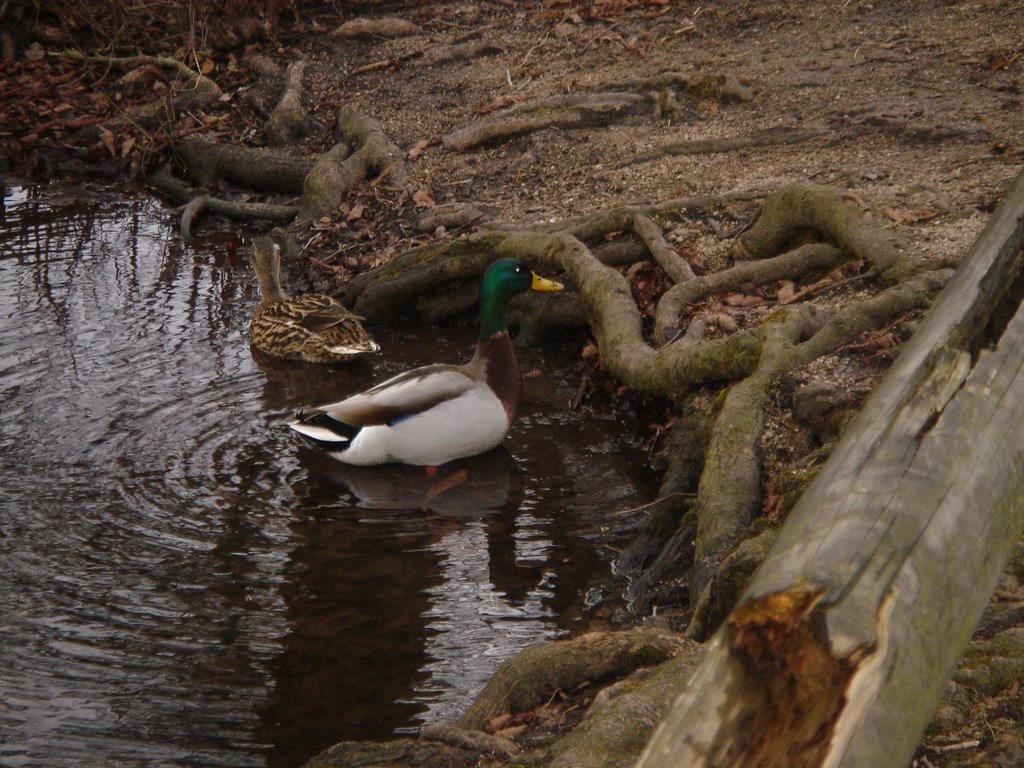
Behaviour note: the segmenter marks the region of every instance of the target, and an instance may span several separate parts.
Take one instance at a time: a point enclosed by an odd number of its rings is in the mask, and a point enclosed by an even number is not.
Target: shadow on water
[[[620,444],[615,425],[568,414],[570,350],[520,350],[523,369],[544,371],[526,378],[523,413],[503,449],[432,470],[408,467],[350,468],[302,445],[284,426],[295,408],[334,399],[415,364],[466,359],[474,341],[472,329],[379,330],[384,354],[349,367],[331,368],[253,359],[244,340],[248,316],[258,296],[248,266],[208,240],[186,250],[173,233],[174,223],[157,203],[114,189],[55,191],[9,186],[0,213],[0,580],[6,592],[0,622],[0,765],[81,765],[294,766],[336,740],[384,737],[459,713],[499,663],[529,643],[585,629],[616,595],[606,590],[616,509],[634,505],[654,491],[637,458]]]

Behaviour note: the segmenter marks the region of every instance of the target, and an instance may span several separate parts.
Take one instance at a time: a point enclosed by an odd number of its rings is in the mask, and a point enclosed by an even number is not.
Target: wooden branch
[[[113,57],[99,54],[87,55],[75,50],[68,50],[59,52],[49,52],[49,55],[67,60],[94,63],[125,68],[135,68],[150,65],[172,70],[190,80],[196,80],[200,75],[182,62],[169,57],[145,55],[141,55],[122,57]]]
[[[639,764],[643,768],[729,766],[863,768],[906,766],[943,692],[946,680],[977,622],[1024,522],[1024,278],[1020,278],[1024,240],[1024,174],[1018,177],[951,282],[788,519],[768,557],[751,582],[741,602],[709,644],[707,656],[648,745]]]

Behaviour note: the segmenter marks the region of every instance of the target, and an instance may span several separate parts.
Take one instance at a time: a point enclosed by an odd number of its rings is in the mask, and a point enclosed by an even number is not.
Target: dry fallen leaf
[[[112,132],[105,128],[101,128],[99,134],[100,140],[109,153],[111,158],[117,158],[117,153],[115,143],[115,138]]]
[[[938,211],[932,210],[926,210],[917,212],[904,208],[898,208],[886,207],[883,211],[886,217],[899,224],[909,224],[926,220],[933,218],[938,215]]]
[[[792,301],[796,293],[795,284],[791,281],[784,281],[783,283],[776,293],[776,298],[780,304],[787,304]]]
[[[365,209],[364,205],[358,202],[351,210],[348,214],[346,220],[349,221],[353,221],[358,219],[362,216]]]
[[[744,294],[734,293],[727,293],[722,297],[722,301],[729,306],[741,308],[755,306],[765,302],[761,297]]]
[[[512,715],[509,713],[504,713],[493,718],[485,725],[484,730],[489,733],[493,733],[506,727],[512,721]]]
[[[420,207],[434,208],[436,204],[429,190],[422,186],[412,197],[413,201]]]
[[[410,149],[406,157],[411,160],[418,158],[429,144],[429,140],[420,140]]]

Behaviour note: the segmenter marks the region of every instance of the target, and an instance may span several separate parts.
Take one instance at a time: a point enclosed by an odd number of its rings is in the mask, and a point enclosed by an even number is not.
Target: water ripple
[[[424,475],[356,474],[297,443],[282,424],[293,408],[334,398],[408,365],[463,357],[472,337],[399,333],[387,338],[389,355],[341,370],[282,364],[256,365],[245,342],[246,319],[257,297],[252,273],[208,244],[190,252],[172,235],[174,223],[156,203],[112,190],[43,191],[7,186],[0,218],[0,551],[4,609],[0,619],[0,764],[7,766],[293,766],[341,738],[380,737],[459,710],[496,665],[523,646],[583,625],[584,599],[608,559],[582,529],[600,528],[600,496],[634,497],[637,481],[610,461],[591,470],[584,441],[609,442],[597,424],[570,440],[552,437],[565,425],[556,376],[529,385],[550,387],[547,415],[515,427],[516,457],[500,453],[464,468],[465,480],[438,494],[436,481]]]

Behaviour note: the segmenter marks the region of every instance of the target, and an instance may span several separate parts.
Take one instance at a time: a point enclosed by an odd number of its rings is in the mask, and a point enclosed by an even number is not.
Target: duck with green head
[[[301,412],[291,427],[344,463],[362,465],[393,463],[433,466],[491,450],[505,438],[520,402],[521,377],[507,328],[507,309],[511,298],[526,291],[559,291],[564,286],[534,274],[524,263],[513,259],[500,259],[491,264],[483,276],[480,294],[480,333],[474,357],[464,365],[435,364],[408,371],[340,402]]]

